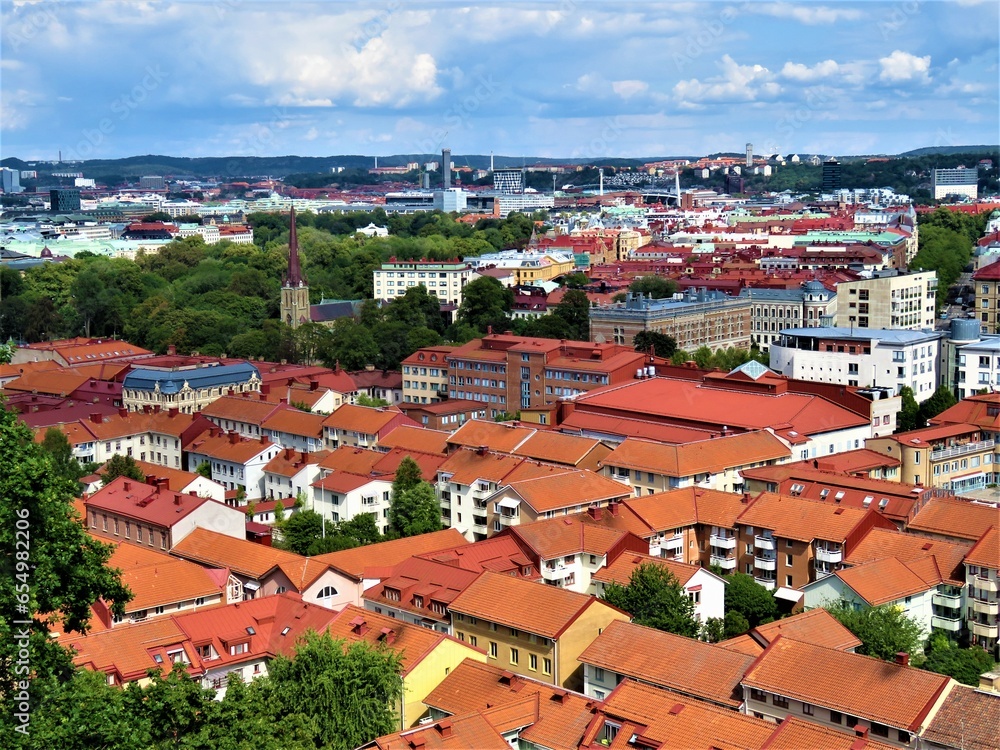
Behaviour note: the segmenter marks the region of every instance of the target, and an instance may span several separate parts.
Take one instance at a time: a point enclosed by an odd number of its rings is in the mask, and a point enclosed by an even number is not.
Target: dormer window
[[[400,601],[400,590],[386,587],[384,589],[384,594],[385,598],[389,601],[398,602]]]

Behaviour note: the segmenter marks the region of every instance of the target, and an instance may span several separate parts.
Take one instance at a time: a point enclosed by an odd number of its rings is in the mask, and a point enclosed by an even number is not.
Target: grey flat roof
[[[939,339],[944,336],[944,332],[928,330],[919,331],[907,330],[866,328],[824,327],[817,328],[792,328],[780,330],[780,335],[794,336],[806,338],[820,338],[844,340],[866,341],[877,340],[885,344],[895,344],[904,345]]]

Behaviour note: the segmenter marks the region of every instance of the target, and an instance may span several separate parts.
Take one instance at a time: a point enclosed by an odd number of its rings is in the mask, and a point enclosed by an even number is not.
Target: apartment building
[[[995,261],[978,269],[972,274],[972,285],[974,293],[974,305],[969,309],[974,309],[976,317],[985,331],[996,333],[1000,333],[1000,261]]]
[[[752,331],[751,315],[752,305],[749,298],[733,297],[703,289],[690,291],[681,299],[652,299],[641,294],[628,293],[624,302],[590,308],[590,338],[595,342],[631,345],[636,335],[643,331],[659,332],[674,338],[679,349],[691,352],[704,345],[714,351],[727,348],[750,349]]]
[[[207,463],[211,471],[211,478],[229,490],[244,491],[246,499],[258,499],[265,496],[264,468],[282,449],[262,435],[258,440],[250,440],[242,437],[236,432],[224,432],[219,428],[212,427],[189,444],[187,456],[187,471],[196,472],[202,463]]]
[[[849,553],[854,542],[874,527],[894,529],[894,525],[873,509],[848,508],[838,504],[836,495],[816,501],[798,497],[764,493],[751,502],[737,519],[738,539],[738,570],[754,576],[755,580],[782,598],[797,602],[802,595],[798,589],[843,567],[843,557]]]
[[[601,461],[601,473],[609,478],[628,484],[637,496],[693,486],[725,492],[742,492],[744,483],[740,472],[745,469],[768,466],[788,460],[792,454],[788,446],[767,430],[729,434],[714,439],[671,445],[628,437]]]
[[[981,489],[996,482],[998,472],[995,440],[976,425],[968,424],[943,424],[882,437],[869,439],[865,444],[868,449],[884,453],[901,461],[901,479],[916,485],[946,489],[960,492]]]
[[[446,438],[448,451],[453,452],[463,447],[475,449],[486,447],[494,451],[570,468],[600,470],[602,460],[613,450],[608,445],[594,438],[585,438],[547,430],[532,428],[510,422],[500,423],[478,418],[467,422]]]
[[[837,286],[839,302],[833,323],[834,327],[908,330],[919,331],[934,328],[936,315],[937,271],[925,271],[905,274],[889,271],[874,274],[872,278],[841,282]]]
[[[577,690],[583,687],[583,669],[578,659],[586,647],[614,620],[629,621],[629,615],[594,597],[501,574],[484,572],[451,603],[453,629],[458,639],[487,651],[487,664],[571,690]]]
[[[968,587],[967,622],[971,643],[988,650],[997,658],[1000,641],[1000,597],[997,592],[1000,588],[1000,531],[995,525],[989,529],[969,552],[965,557],[966,581]]]
[[[163,409],[177,408],[182,413],[191,414],[199,411],[222,395],[260,390],[261,376],[256,367],[248,362],[236,364],[165,370],[138,367],[129,372],[124,381],[122,394],[124,407],[134,412],[141,410],[146,406],[158,406]]]
[[[319,463],[330,454],[326,451],[319,451],[312,453],[298,451],[286,448],[273,457],[264,467],[264,492],[263,497],[269,500],[288,498],[308,498],[311,493],[310,488],[323,472]]]
[[[820,281],[814,280],[804,283],[799,289],[765,289],[749,287],[741,290],[740,296],[750,300],[751,326],[751,342],[766,352],[771,344],[780,337],[780,332],[786,328],[815,327],[832,325],[837,308],[838,297],[836,292],[832,292]]]
[[[446,357],[458,347],[455,346],[438,346],[419,349],[402,361],[401,368],[403,377],[402,390],[404,403],[419,404],[427,404],[439,402],[448,393],[449,375]]]
[[[1000,335],[980,335],[980,325],[977,321],[956,319],[951,321],[951,332],[942,345],[942,385],[949,387],[960,400],[976,397],[997,397],[991,392],[1000,387]]]
[[[351,404],[344,404],[322,421],[324,446],[331,450],[342,446],[368,448],[376,447],[380,439],[401,425],[420,426],[395,408],[376,408],[359,406]]]
[[[864,328],[792,328],[781,331],[781,339],[771,344],[769,355],[771,369],[790,378],[866,388],[888,388],[897,394],[903,386],[910,386],[918,402],[924,401],[934,393],[940,381],[939,369],[941,333],[930,330],[888,330]]]
[[[462,303],[464,286],[478,277],[470,263],[457,260],[444,261],[422,260],[405,260],[391,258],[388,262],[373,271],[373,286],[375,299],[391,301],[405,294],[407,289],[417,286],[423,286],[428,294],[436,296],[442,304],[451,305],[457,308]]]
[[[245,518],[239,511],[216,501],[191,495],[170,491],[162,480],[153,486],[123,477],[118,477],[94,494],[84,498],[86,524],[91,534],[106,540],[123,542],[168,552],[199,527],[216,529],[219,535],[240,539],[245,538]]]
[[[514,285],[536,285],[542,282],[550,281],[572,272],[576,266],[573,254],[554,250],[533,251],[505,250],[494,253],[487,253],[469,259],[477,271],[495,268],[510,271],[514,277]],[[514,200],[516,196],[508,196],[507,199]]]
[[[648,356],[637,352],[630,346],[606,343],[597,344],[516,336],[506,333],[489,335],[481,339],[475,339],[447,354],[449,398],[475,400],[487,406],[491,418],[503,413],[536,407],[605,386],[618,384],[634,379],[637,372],[650,364]]]

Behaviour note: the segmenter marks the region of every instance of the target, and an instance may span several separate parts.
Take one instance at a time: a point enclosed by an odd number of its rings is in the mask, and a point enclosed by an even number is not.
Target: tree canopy
[[[102,484],[106,485],[110,483],[115,479],[121,476],[141,482],[145,480],[145,475],[132,456],[115,454],[105,464],[102,476]]]
[[[392,531],[401,536],[411,536],[441,529],[441,514],[440,505],[433,487],[429,483],[422,480],[422,474],[419,465],[408,455],[402,460],[397,468],[391,491],[389,514],[389,523]]]
[[[890,604],[873,607],[856,608],[852,602],[841,599],[826,606],[827,611],[863,642],[856,652],[889,661],[896,659],[897,653],[904,652],[911,655],[921,655],[920,648],[925,635],[919,623],[908,617],[898,608]]]
[[[701,629],[694,615],[694,604],[677,579],[666,567],[653,563],[644,563],[633,570],[628,584],[609,583],[605,587],[603,599],[610,604],[628,612],[636,623],[668,632],[689,637],[696,637]]]
[[[748,629],[773,620],[778,617],[778,607],[771,592],[756,582],[752,576],[744,573],[734,573],[726,577],[727,584],[725,592],[725,606],[727,613],[733,611],[743,616],[749,625]]]

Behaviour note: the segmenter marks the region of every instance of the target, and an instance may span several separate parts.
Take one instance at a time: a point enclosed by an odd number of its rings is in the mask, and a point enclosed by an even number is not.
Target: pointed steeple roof
[[[287,287],[294,287],[305,286],[306,282],[302,274],[299,260],[295,213],[294,204],[291,208],[290,221],[289,256],[288,269],[284,285]]]

